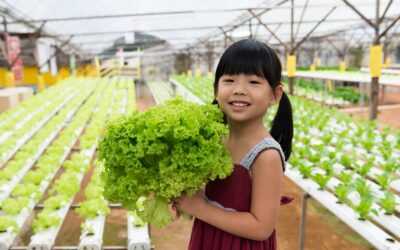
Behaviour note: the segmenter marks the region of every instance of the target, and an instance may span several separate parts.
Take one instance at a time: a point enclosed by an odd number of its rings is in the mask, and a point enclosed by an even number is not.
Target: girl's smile
[[[261,119],[270,105],[274,103],[275,97],[273,92],[267,80],[264,78],[254,75],[239,74],[237,75],[223,75],[218,82],[218,90],[216,98],[221,108],[230,121],[237,121],[241,122],[255,119]]]
[[[231,109],[235,112],[241,112],[243,111],[251,105],[250,103],[243,101],[237,100],[235,100],[228,103],[231,105]]]

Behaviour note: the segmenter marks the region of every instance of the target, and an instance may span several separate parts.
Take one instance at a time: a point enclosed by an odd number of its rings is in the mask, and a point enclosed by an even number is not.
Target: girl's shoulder
[[[273,149],[278,151],[281,158],[283,169],[284,171],[285,167],[285,157],[282,149],[280,145],[274,138],[270,137],[265,137],[267,138],[264,138],[251,149],[250,150],[245,156],[240,163],[240,165],[248,169],[248,171],[251,167],[253,163],[259,154],[265,150],[269,149]]]

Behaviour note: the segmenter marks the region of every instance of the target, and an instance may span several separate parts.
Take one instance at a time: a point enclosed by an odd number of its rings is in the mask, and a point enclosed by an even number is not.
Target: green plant
[[[82,230],[87,233],[85,234],[89,236],[91,235],[94,235],[94,230],[93,225],[87,225],[86,223],[82,223],[81,226]]]
[[[329,161],[325,161],[321,162],[321,167],[324,171],[325,169],[326,174],[328,175],[332,175],[333,173],[333,167],[334,161],[330,160]]]
[[[377,215],[378,215],[378,211],[377,213],[376,209],[371,209],[373,204],[373,203],[372,199],[364,198],[362,198],[358,204],[352,207],[359,215],[359,219],[361,220],[365,220],[369,214],[371,212],[372,212]]]
[[[391,127],[386,125],[382,131],[381,130],[381,134],[383,141],[387,141],[386,140],[388,136],[391,132]]]
[[[350,157],[346,155],[342,155],[340,159],[340,163],[347,169],[350,169],[352,164],[352,161]]]
[[[358,173],[363,177],[365,177],[373,166],[373,163],[369,162],[367,162],[361,165],[356,164],[356,168]]]
[[[315,164],[320,162],[321,157],[321,153],[317,151],[317,152],[309,156],[309,160],[313,163]]]
[[[312,167],[307,165],[307,164],[303,164],[305,163],[299,165],[299,170],[303,178],[307,178],[311,177]]]
[[[19,231],[19,227],[14,218],[10,216],[0,215],[0,233],[6,232],[10,228],[13,233],[17,233]]]
[[[351,172],[341,171],[339,175],[340,180],[345,184],[349,184],[352,181],[353,177],[353,172]]]
[[[394,172],[398,166],[396,165],[398,164],[396,159],[392,157],[390,158],[382,165],[381,166],[381,167],[386,173],[390,173],[389,174]]]
[[[215,105],[203,105],[187,102],[180,98],[176,98],[140,113],[136,112],[128,117],[123,117],[114,121],[107,126],[105,136],[99,143],[99,156],[104,162],[104,171],[101,176],[104,182],[104,195],[107,200],[120,203],[129,210],[137,210],[135,203],[139,197],[144,196],[148,198],[143,204],[146,208],[144,213],[139,214],[144,221],[162,226],[173,220],[168,208],[168,204],[172,198],[179,196],[185,190],[190,196],[201,187],[207,181],[228,176],[233,170],[231,158],[221,139],[228,131],[226,125],[222,124],[223,114]]]
[[[391,156],[393,151],[392,150],[391,143],[388,141],[383,141],[382,143],[383,145],[378,148],[383,157],[387,162]]]
[[[391,178],[389,174],[385,172],[379,175],[376,175],[376,180],[380,186],[381,188],[381,190],[387,190],[387,188],[388,188],[391,181]]]
[[[326,186],[331,177],[330,175],[324,175],[320,173],[319,173],[312,175],[312,179],[319,185],[319,190],[321,190],[325,189]]]
[[[27,197],[21,196],[23,197],[14,198],[10,198],[10,197],[4,200],[1,205],[2,210],[6,212],[9,215],[15,215],[19,214],[24,207],[28,206],[29,202],[29,198]]]
[[[337,152],[333,150],[328,152],[328,157],[332,160],[336,158]]]
[[[338,184],[340,185],[335,186],[335,195],[336,195],[338,199],[338,203],[344,203],[348,201],[348,195],[353,189],[352,187],[342,183]]]
[[[61,218],[58,216],[51,214],[49,214],[50,211],[43,210],[43,211],[39,213],[36,219],[32,222],[33,228],[35,233],[43,231],[50,227],[57,226],[61,223]]]
[[[373,139],[369,139],[371,140],[362,140],[361,143],[364,148],[369,152],[371,152],[372,148],[374,147],[375,143]]]
[[[383,209],[387,215],[394,214],[392,213],[396,210],[396,206],[400,204],[400,203],[396,202],[395,195],[392,193],[387,191],[386,193],[385,191],[385,197],[379,200],[378,202],[379,204]]]
[[[61,208],[66,205],[69,200],[69,198],[65,196],[59,195],[57,196],[55,196],[51,197],[44,202],[45,208],[51,210],[57,210]]]
[[[332,133],[324,133],[321,138],[322,140],[325,144],[329,144],[331,142],[333,135]]]
[[[361,197],[366,198],[370,198],[372,197],[371,192],[371,188],[369,184],[368,185],[366,179],[362,178],[357,178],[355,182],[355,187],[357,191],[360,195]]]
[[[76,209],[77,213],[83,217],[87,218],[92,219],[99,215],[104,215],[109,214],[110,210],[106,201],[100,198],[96,198],[98,199],[93,199],[87,200],[81,203],[80,202],[80,207]]]
[[[41,193],[39,190],[39,186],[35,185],[31,183],[25,183],[23,184],[18,184],[14,189],[12,193],[12,194],[14,197],[19,196],[23,196],[28,197],[33,194]]]
[[[46,174],[45,172],[39,169],[38,169],[34,171],[33,170],[28,172],[23,178],[24,182],[31,183],[35,185],[39,185],[44,178]]]

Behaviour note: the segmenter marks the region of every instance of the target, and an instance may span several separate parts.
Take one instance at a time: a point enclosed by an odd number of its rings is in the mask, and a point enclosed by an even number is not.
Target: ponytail
[[[285,162],[289,159],[292,149],[293,127],[292,107],[289,99],[285,92],[283,92],[275,118],[272,122],[272,126],[270,132],[273,138],[280,144],[282,149],[285,156]]]

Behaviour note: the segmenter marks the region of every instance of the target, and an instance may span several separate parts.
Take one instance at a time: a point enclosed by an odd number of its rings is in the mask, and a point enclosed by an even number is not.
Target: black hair
[[[224,75],[235,75],[240,74],[251,75],[253,74],[265,78],[273,90],[277,88],[281,82],[281,75],[282,67],[279,59],[274,51],[264,43],[251,39],[246,39],[234,43],[226,49],[219,62],[216,70],[214,84],[214,95],[216,96],[218,89],[218,83],[220,78]],[[286,160],[289,159],[292,149],[293,127],[293,121],[291,104],[289,99],[285,92],[283,92],[276,115],[273,121],[270,133],[275,140],[281,145]],[[214,99],[213,104],[218,104],[218,102]],[[227,123],[226,117],[224,114],[224,122]]]

